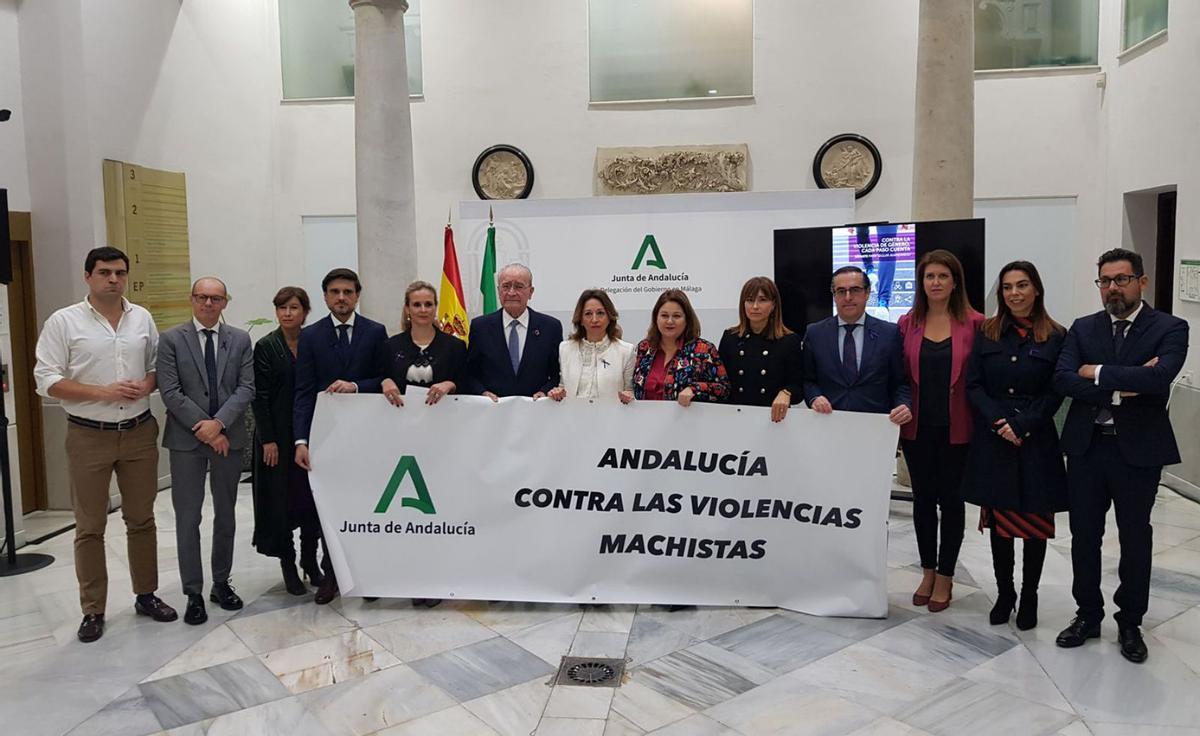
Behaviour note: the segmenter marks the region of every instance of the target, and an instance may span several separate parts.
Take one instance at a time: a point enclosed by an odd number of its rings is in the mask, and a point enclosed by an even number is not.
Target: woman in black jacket
[[[803,399],[803,366],[801,356],[801,339],[783,324],[780,293],[771,278],[760,276],[749,279],[742,287],[739,308],[739,323],[725,331],[720,341],[718,351],[730,382],[729,404],[771,407],[771,421],[779,422],[784,419],[791,405]]]
[[[1054,512],[1068,510],[1066,475],[1054,417],[1063,399],[1052,390],[1053,371],[1066,333],[1045,311],[1043,284],[1034,264],[1019,260],[1003,266],[999,278],[997,315],[983,322],[968,365],[967,392],[974,411],[975,429],[968,454],[964,486],[964,499],[981,507],[980,528],[989,527],[998,595],[989,617],[993,625],[1007,622],[1017,602],[1014,580],[1014,538],[1023,539],[1023,579],[1016,624],[1023,631],[1037,626],[1037,590],[1046,552],[1047,540],[1054,537]]]
[[[306,471],[294,463],[293,413],[296,354],[300,330],[311,309],[309,297],[303,288],[286,285],[273,298],[279,328],[259,340],[254,348],[255,396],[252,406],[256,425],[256,453],[252,472],[255,521],[252,543],[261,554],[280,558],[286,589],[293,595],[304,595],[308,590],[297,573],[293,531],[299,526],[301,533],[300,565],[311,585],[319,587],[323,578],[316,556],[322,533]]]

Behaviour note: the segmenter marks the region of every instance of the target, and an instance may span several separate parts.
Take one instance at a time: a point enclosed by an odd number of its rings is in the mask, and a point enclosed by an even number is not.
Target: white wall
[[[100,158],[110,157],[188,173],[193,276],[213,272],[226,278],[235,297],[228,314],[233,323],[271,314],[269,299],[278,284],[305,282],[301,217],[354,213],[353,108],[349,103],[282,104],[276,0],[135,0],[100,4],[77,0],[39,0],[20,3],[21,70],[26,118],[38,121],[26,130],[41,274],[38,307],[43,314],[79,295],[79,261],[104,234]],[[858,220],[903,219],[909,216],[917,2],[758,0],[755,5],[755,100],[744,102],[589,107],[585,0],[524,0],[518,4],[447,0],[422,8],[425,99],[413,103],[420,273],[436,281],[441,265],[441,233],[448,208],[474,196],[468,176],[475,156],[488,145],[504,141],[525,149],[537,170],[533,197],[588,197],[596,146],[742,142],[750,144],[753,190],[811,188],[811,157],[827,136],[851,130],[874,139],[884,156],[883,178],[874,192],[858,202]],[[1079,202],[1073,261],[1090,265],[1099,251],[1120,243],[1123,192],[1166,184],[1180,187],[1178,256],[1197,257],[1196,156],[1197,99],[1195,93],[1200,5],[1173,3],[1169,41],[1135,58],[1116,62],[1121,0],[1102,0],[1100,61],[1107,75],[1107,89],[1097,87],[1095,71],[982,77],[976,83],[976,196],[1076,196]],[[1078,314],[1097,307],[1089,267],[1075,270],[1069,301]],[[368,310],[371,289],[398,288],[382,275],[365,274]],[[1195,305],[1178,305],[1181,315],[1199,317]]]
[[[0,123],[0,188],[8,189],[9,207],[14,210],[28,211],[30,202],[25,139],[25,112],[22,107],[21,68],[19,54],[17,0],[0,0],[0,108],[13,110],[13,117],[6,123]]]

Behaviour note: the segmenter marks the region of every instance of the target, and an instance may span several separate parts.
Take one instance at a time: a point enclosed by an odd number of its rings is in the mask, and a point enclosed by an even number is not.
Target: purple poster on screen
[[[853,226],[832,229],[832,252],[834,269],[849,265],[857,266],[865,271],[870,279],[872,288],[867,310],[872,316],[894,322],[911,309],[915,287],[916,237],[915,223]]]

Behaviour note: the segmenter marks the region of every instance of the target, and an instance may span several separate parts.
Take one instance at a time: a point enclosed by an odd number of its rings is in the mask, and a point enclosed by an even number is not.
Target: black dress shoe
[[[674,612],[691,609],[695,609],[697,607],[694,605],[682,604],[670,604],[665,607],[668,612]]]
[[[1135,663],[1144,663],[1148,656],[1148,651],[1139,628],[1135,626],[1120,626],[1118,632],[1118,641],[1120,645],[1121,654],[1129,661]]]
[[[218,603],[222,609],[230,611],[241,610],[244,604],[241,598],[234,592],[234,588],[227,582],[214,583],[210,592],[209,598],[211,602]]]
[[[1069,626],[1060,633],[1056,639],[1057,646],[1065,648],[1071,648],[1083,645],[1088,639],[1100,637],[1100,623],[1089,621],[1077,615]]]
[[[294,561],[290,560],[281,560],[281,569],[286,591],[290,594],[297,596],[304,595],[309,591],[297,573]]]
[[[144,594],[136,596],[134,609],[137,614],[151,617],[154,621],[163,622],[177,621],[178,615],[175,609],[165,603],[154,594]]]
[[[429,599],[422,599],[422,605],[427,608],[433,608],[439,605],[443,602],[442,599],[435,599],[431,598]]]
[[[104,629],[104,614],[87,614],[83,618],[77,633],[78,638],[81,642],[88,643],[96,641],[103,635]]]
[[[184,622],[190,625],[199,625],[205,623],[208,618],[203,597],[201,594],[189,594],[184,617]]]
[[[314,597],[314,602],[319,605],[325,605],[331,602],[339,596],[339,590],[337,581],[335,575],[331,573],[325,576],[322,583]]]
[[[373,603],[378,601],[380,597],[374,596],[364,596],[362,600],[366,603]]]

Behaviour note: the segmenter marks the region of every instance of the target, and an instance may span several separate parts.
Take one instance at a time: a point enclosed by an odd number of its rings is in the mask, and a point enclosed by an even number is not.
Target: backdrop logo
[[[644,265],[666,270],[667,266],[653,234],[647,234],[644,239],[639,251],[632,266],[632,270],[638,270],[643,264],[643,260],[646,256],[648,250],[652,252],[653,257],[644,261]]]
[[[405,477],[410,476],[417,495],[401,498],[401,506],[412,508],[426,514],[435,514],[436,511],[415,456],[405,455],[400,458],[374,510],[375,513],[386,513]]]

